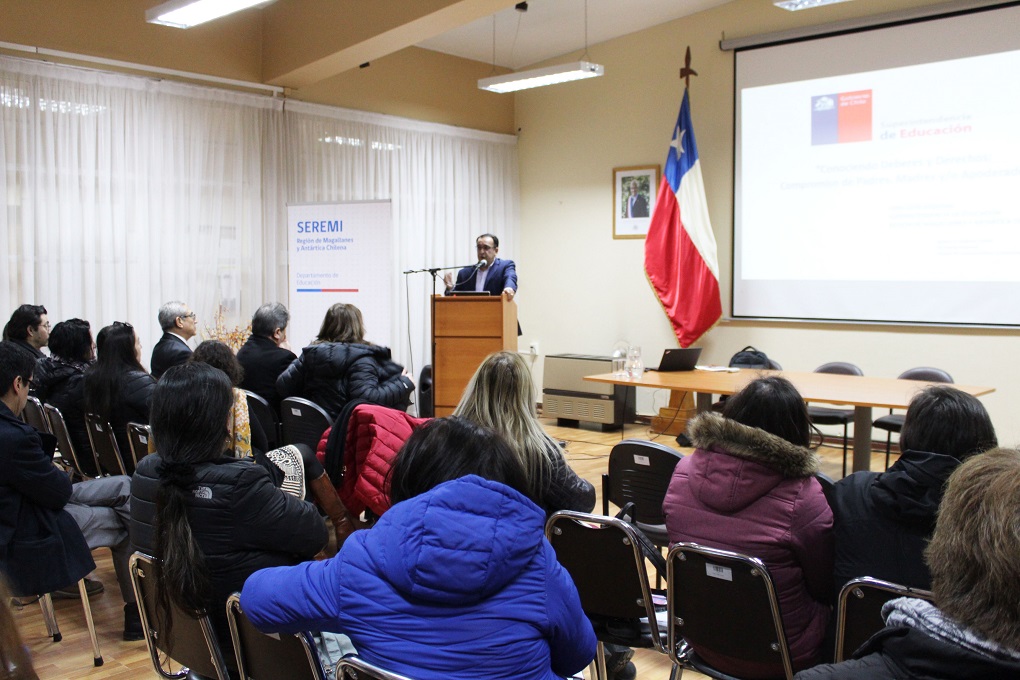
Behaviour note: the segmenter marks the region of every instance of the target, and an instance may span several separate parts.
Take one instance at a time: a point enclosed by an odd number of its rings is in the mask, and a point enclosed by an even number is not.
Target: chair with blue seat
[[[847,473],[848,443],[848,426],[854,419],[854,408],[844,409],[825,406],[818,406],[808,404],[808,413],[811,423],[815,425],[843,425],[843,459],[842,473],[845,477]],[[831,362],[822,365],[815,369],[814,373],[860,376],[864,376],[863,371],[856,365],[846,362]]]
[[[949,373],[941,369],[932,367],[916,367],[899,374],[898,379],[950,384],[955,382]],[[888,414],[877,419],[872,423],[873,427],[887,431],[887,437],[885,469],[889,469],[891,450],[891,433],[900,433],[906,415],[894,413],[894,409],[890,409]]]

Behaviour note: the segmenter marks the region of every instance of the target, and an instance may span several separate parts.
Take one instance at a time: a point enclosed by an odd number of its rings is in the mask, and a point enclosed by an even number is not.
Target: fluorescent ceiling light
[[[536,69],[482,79],[478,81],[479,89],[500,93],[504,93],[589,78],[598,77],[604,74],[604,66],[584,61],[571,63]]]
[[[188,28],[239,11],[259,5],[267,4],[273,0],[170,0],[146,11],[146,22],[181,28]]]
[[[772,3],[777,7],[791,11],[795,11],[848,1],[850,0],[781,0]]]

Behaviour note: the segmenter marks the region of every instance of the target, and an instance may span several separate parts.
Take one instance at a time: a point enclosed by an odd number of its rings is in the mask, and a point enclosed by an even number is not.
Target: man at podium
[[[494,296],[505,295],[512,300],[517,290],[517,276],[513,260],[502,260],[497,258],[499,242],[498,238],[491,234],[483,234],[476,239],[476,247],[478,264],[460,269],[455,284],[452,273],[447,273],[444,277],[446,288],[446,294],[462,291],[485,291]]]

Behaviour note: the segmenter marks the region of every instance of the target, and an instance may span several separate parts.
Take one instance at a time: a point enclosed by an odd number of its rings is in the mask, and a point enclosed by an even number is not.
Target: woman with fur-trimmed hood
[[[757,379],[727,401],[723,414],[704,413],[690,422],[688,432],[696,451],[681,461],[674,472],[663,506],[670,542],[693,542],[714,548],[743,553],[764,560],[774,581],[795,671],[818,663],[830,609],[833,572],[832,514],[815,474],[818,470],[818,457],[809,449],[810,423],[802,397],[788,380],[775,376]],[[783,676],[782,663],[767,666],[753,665],[696,647],[695,651],[709,663],[730,674],[750,679]]]

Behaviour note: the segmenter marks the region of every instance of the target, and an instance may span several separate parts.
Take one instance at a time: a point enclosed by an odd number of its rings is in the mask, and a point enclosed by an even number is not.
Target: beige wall
[[[692,110],[711,217],[719,248],[724,315],[728,314],[731,275],[733,54],[719,50],[718,39],[744,36],[928,3],[918,2],[854,2],[791,14],[760,0],[738,0],[723,6],[590,48],[591,59],[606,66],[603,78],[520,93],[517,98],[522,202],[522,249],[516,254],[521,281],[519,298],[524,348],[537,339],[542,355],[563,352],[606,354],[622,339],[642,346],[647,359],[654,363],[665,347],[677,346],[674,335],[643,273],[643,240],[612,240],[612,168],[663,163],[683,90],[677,76],[686,45],[692,46],[692,66],[701,74],[691,84]],[[984,398],[1005,445],[1020,440],[1020,362],[1013,361],[1017,333],[992,330],[951,330],[902,327],[724,321],[701,340],[704,362],[723,363],[747,343],[759,347],[789,370],[810,370],[829,360],[856,362],[869,376],[894,376],[912,366],[931,365],[947,369],[959,383],[996,386],[997,392]],[[638,411],[647,412],[664,404],[669,395],[641,390]]]

